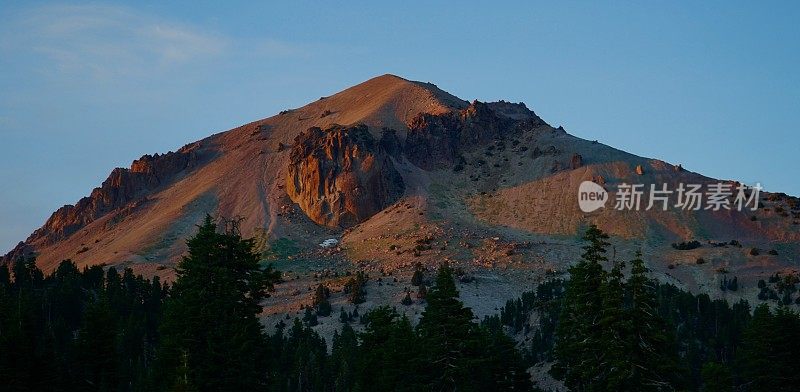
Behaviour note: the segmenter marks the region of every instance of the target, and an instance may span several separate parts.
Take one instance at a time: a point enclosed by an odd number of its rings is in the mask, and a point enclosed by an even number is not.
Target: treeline
[[[526,334],[526,346],[523,351],[527,365],[554,361],[551,374],[565,383],[572,391],[613,390],[794,391],[800,383],[800,316],[784,306],[773,310],[764,303],[753,310],[744,299],[731,305],[726,300],[711,300],[707,294],[694,295],[668,284],[660,284],[646,277],[647,271],[639,255],[628,263],[609,261],[606,257],[606,235],[592,226],[584,237],[587,245],[581,261],[570,269],[571,281],[552,280],[539,285],[535,291],[525,293],[518,299],[508,301],[497,316],[488,317],[483,323],[502,324],[511,331]],[[530,319],[539,319],[534,329]]]
[[[269,350],[273,355],[270,375],[267,379],[271,391],[409,391],[432,390],[451,391],[455,390],[476,391],[498,390],[531,391],[531,384],[520,354],[516,351],[514,342],[505,335],[502,330],[482,326],[475,322],[472,312],[460,302],[451,270],[445,266],[438,271],[435,285],[428,293],[427,306],[418,325],[414,327],[407,317],[401,315],[392,307],[384,306],[369,311],[362,317],[365,327],[363,332],[356,332],[351,325],[345,324],[340,332],[334,332],[330,356],[325,341],[309,326],[295,318],[290,328],[281,322],[276,333],[269,338]]]
[[[126,269],[121,275],[113,267],[104,272],[103,268],[96,266],[79,271],[71,261],[64,261],[49,277],[44,277],[33,261],[13,263],[13,280],[8,268],[0,265],[0,389],[12,391],[79,390],[129,390],[131,385],[139,384],[154,360],[158,339],[158,328],[162,304],[167,292],[157,278],[150,282]]]
[[[11,269],[0,267],[0,389],[14,391],[45,390],[80,391],[260,391],[528,390],[532,387],[521,356],[499,324],[493,327],[479,324],[470,310],[459,301],[452,271],[446,266],[441,267],[426,297],[427,305],[417,326],[390,307],[380,307],[360,316],[364,332],[358,332],[348,324],[335,333],[330,351],[324,339],[310,327],[312,323],[295,319],[288,325],[281,321],[273,334],[266,333],[258,318],[262,301],[280,279],[280,273],[261,265],[252,240],[242,238],[234,229],[221,232],[209,217],[188,242],[188,253],[179,264],[175,283],[171,288],[135,275],[128,268],[121,275],[113,268],[92,267],[79,271],[71,261],[64,261],[54,273],[45,277],[32,260],[14,263]],[[359,299],[367,276],[358,274],[348,294]]]

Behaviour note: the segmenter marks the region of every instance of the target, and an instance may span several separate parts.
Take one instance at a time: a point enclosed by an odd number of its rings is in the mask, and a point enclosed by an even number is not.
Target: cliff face
[[[516,130],[521,126],[535,127],[545,123],[523,105],[501,102],[488,104],[474,101],[464,109],[441,114],[420,113],[409,125],[409,129],[404,148],[406,157],[417,166],[426,170],[432,170],[442,166],[451,166],[459,161],[460,153],[473,147],[486,144]]]
[[[98,218],[113,211],[139,201],[149,193],[161,186],[169,183],[183,173],[191,170],[199,165],[201,159],[196,149],[188,145],[176,152],[169,152],[165,154],[145,155],[133,162],[130,169],[124,168],[115,168],[100,187],[94,189],[89,196],[81,199],[74,205],[66,205],[55,211],[42,227],[33,232],[24,244],[20,243],[8,257],[13,258],[31,252],[30,245],[43,246],[65,239]]]
[[[395,168],[390,158],[389,152],[382,147],[386,143],[377,143],[369,132],[365,125],[352,127],[333,127],[326,130],[312,128],[296,137],[291,150],[286,185],[287,194],[305,213],[313,222],[330,227],[347,227],[362,222],[383,209],[398,199],[405,189],[402,178]]]

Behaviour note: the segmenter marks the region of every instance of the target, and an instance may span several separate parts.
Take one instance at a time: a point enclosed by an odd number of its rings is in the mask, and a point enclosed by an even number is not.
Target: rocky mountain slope
[[[45,224],[3,258],[4,262],[35,253],[42,269],[52,270],[61,259],[70,258],[80,265],[100,264],[122,265],[149,275],[170,276],[185,247],[184,242],[205,214],[240,219],[242,234],[255,237],[265,256],[286,263],[286,271],[325,270],[330,263],[387,273],[405,274],[416,261],[433,264],[447,259],[488,282],[504,282],[498,298],[520,291],[515,283],[559,273],[581,252],[576,235],[591,222],[614,235],[618,257],[626,257],[635,249],[643,249],[654,271],[663,279],[700,291],[713,291],[721,272],[739,275],[745,287],[769,273],[795,268],[800,250],[800,204],[797,198],[764,192],[759,211],[618,211],[608,207],[588,214],[577,208],[577,188],[582,181],[593,180],[612,192],[621,183],[667,184],[717,182],[680,166],[623,152],[596,141],[585,141],[549,125],[522,103],[463,101],[432,85],[384,75],[298,108],[190,143],[176,152],[140,158],[128,168],[115,169],[104,183],[74,205],[60,207]],[[676,250],[671,244],[696,239],[704,245],[695,250]],[[325,250],[317,244],[333,237],[342,246]],[[289,283],[285,288],[296,294],[299,288]],[[743,290],[744,297],[756,294]]]

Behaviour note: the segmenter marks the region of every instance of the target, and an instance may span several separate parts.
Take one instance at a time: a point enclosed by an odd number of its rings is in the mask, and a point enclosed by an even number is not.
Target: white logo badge
[[[591,181],[584,181],[579,185],[578,199],[578,203],[581,210],[587,213],[592,212],[600,208],[604,207],[608,199],[608,193],[603,187]]]

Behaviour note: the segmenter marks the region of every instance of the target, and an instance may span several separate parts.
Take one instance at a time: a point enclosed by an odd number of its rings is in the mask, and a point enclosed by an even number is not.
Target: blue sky
[[[380,74],[391,73],[415,80],[429,81],[464,99],[523,101],[552,125],[561,125],[577,136],[600,141],[637,154],[663,159],[714,177],[762,183],[768,190],[800,195],[798,124],[800,120],[800,2],[563,2],[543,3],[521,2],[396,2],[392,5],[352,2],[331,6],[302,1],[259,5],[210,2],[52,3],[0,1],[0,184],[0,253],[39,227],[55,208],[75,202],[102,182],[114,166],[126,167],[141,154],[170,151],[186,143],[303,104]]]

